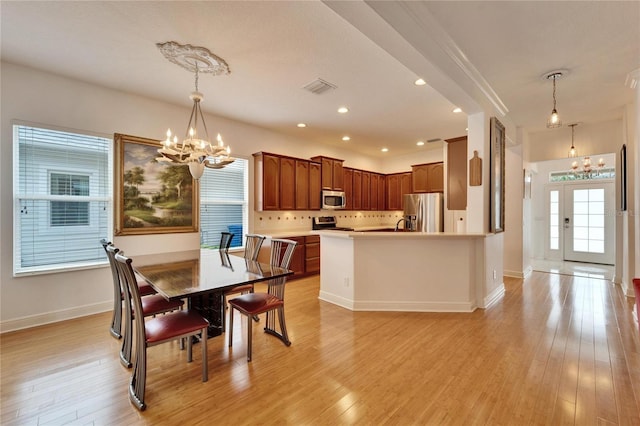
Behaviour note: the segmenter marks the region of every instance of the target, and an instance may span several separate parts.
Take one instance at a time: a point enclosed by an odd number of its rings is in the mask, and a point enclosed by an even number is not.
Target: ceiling
[[[371,156],[399,155],[440,146],[438,142],[417,147],[417,140],[444,139],[465,135],[467,116],[490,105],[497,108],[499,118],[510,126],[521,126],[530,132],[549,131],[544,127],[552,106],[552,84],[542,76],[555,69],[568,69],[568,74],[557,82],[557,108],[564,123],[589,123],[621,117],[623,105],[633,103],[633,91],[624,85],[626,76],[640,67],[640,2],[448,2],[377,2],[259,1],[207,2],[1,1],[1,60],[30,67],[188,107],[194,84],[193,75],[166,60],[154,44],[167,41],[203,46],[227,61],[232,74],[220,76],[201,75],[198,88],[204,93],[203,110],[317,143],[337,145]],[[302,88],[319,77],[338,87],[319,96]],[[421,87],[412,84],[420,76],[429,84]],[[337,114],[338,106],[349,106],[349,114]],[[460,106],[464,113],[452,114],[453,107]],[[304,130],[295,126],[301,121],[308,125]],[[352,137],[348,143],[341,140],[343,134]],[[380,152],[382,147],[389,147],[387,155]]]

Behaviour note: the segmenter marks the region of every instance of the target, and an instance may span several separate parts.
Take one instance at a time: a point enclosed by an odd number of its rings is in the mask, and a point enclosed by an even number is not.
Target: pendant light
[[[571,146],[567,156],[570,158],[574,158],[578,156],[577,151],[574,145],[574,134],[575,126],[579,125],[577,123],[573,123],[568,125],[572,128],[571,133]]]
[[[547,123],[547,128],[554,128],[561,127],[562,123],[558,114],[556,107],[556,80],[562,77],[563,73],[559,71],[555,71],[548,74],[546,76],[547,79],[552,79],[553,83],[553,108],[550,116]]]

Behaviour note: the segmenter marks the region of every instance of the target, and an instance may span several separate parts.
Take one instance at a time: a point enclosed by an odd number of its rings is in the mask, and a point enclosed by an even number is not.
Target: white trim
[[[504,283],[502,283],[497,287],[488,295],[484,298],[483,303],[483,309],[487,309],[497,302],[502,298],[505,293],[505,288]]]
[[[106,301],[67,309],[8,320],[0,322],[0,333],[4,333],[58,322],[110,311],[113,309],[113,301]],[[105,323],[105,334],[109,324]]]
[[[354,302],[353,300],[344,298],[324,291],[320,291],[318,298],[323,301],[333,304],[352,311],[383,311],[406,312],[449,312],[470,313],[477,309],[476,303],[471,302],[464,302],[460,303],[452,302],[425,302],[403,301],[362,301]]]
[[[520,271],[516,271],[504,270],[503,273],[504,277],[505,276],[522,279],[525,277],[525,272]]]

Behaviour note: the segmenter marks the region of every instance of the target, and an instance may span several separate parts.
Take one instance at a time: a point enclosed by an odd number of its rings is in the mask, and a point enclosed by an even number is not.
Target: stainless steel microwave
[[[322,209],[344,209],[346,206],[346,198],[345,193],[341,191],[337,191],[323,190],[321,199],[322,203]]]

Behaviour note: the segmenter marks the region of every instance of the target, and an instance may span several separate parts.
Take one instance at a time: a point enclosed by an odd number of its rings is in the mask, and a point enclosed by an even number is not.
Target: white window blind
[[[112,205],[111,139],[75,133],[21,125],[14,125],[14,275],[80,268],[105,263],[104,251],[98,240],[110,237],[113,210]]]
[[[246,232],[248,221],[248,160],[238,158],[234,162],[222,169],[206,169],[200,180],[200,223],[201,245],[207,247],[218,248],[220,240],[221,232],[233,232],[234,236],[230,247],[241,247],[244,243],[243,236]]]

